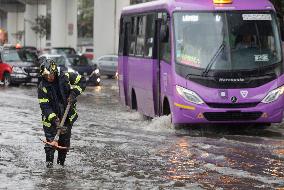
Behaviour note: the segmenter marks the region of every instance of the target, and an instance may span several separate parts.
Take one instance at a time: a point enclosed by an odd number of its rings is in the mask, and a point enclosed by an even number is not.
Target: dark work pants
[[[70,145],[70,141],[72,128],[72,125],[68,124],[67,125],[67,131],[65,134],[61,134],[58,142],[59,146],[68,147],[69,149]],[[54,139],[56,135],[57,131],[55,127],[52,127],[54,126],[48,128],[48,127],[43,126],[44,131],[46,139],[48,142],[52,142]],[[46,162],[53,162],[54,158],[55,149],[51,146],[46,144],[44,148],[45,149],[46,157]],[[58,156],[57,163],[63,165],[67,154],[68,150],[63,150],[59,149],[58,152]]]

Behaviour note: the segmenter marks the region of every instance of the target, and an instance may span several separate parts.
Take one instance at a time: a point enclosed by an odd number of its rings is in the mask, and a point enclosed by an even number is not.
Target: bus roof
[[[274,8],[272,4],[269,0],[232,0],[232,3],[224,4],[214,4],[213,0],[158,0],[150,2],[144,3],[143,3],[126,7],[123,9],[122,14],[127,14],[147,12],[161,10],[167,10],[171,14],[175,11],[198,10],[206,10],[204,11],[214,10],[218,11],[223,10],[274,10]]]

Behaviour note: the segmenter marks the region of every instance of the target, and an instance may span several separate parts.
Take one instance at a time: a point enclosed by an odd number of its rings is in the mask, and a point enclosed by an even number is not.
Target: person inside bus
[[[235,49],[237,50],[242,49],[252,48],[257,46],[256,45],[254,39],[252,35],[247,33],[248,34],[241,35],[236,38],[236,45]]]

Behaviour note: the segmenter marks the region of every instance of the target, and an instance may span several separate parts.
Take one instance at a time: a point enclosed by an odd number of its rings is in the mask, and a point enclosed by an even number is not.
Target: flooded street
[[[118,88],[115,80],[104,79],[102,87],[89,87],[79,99],[78,108],[79,118],[73,128],[71,143],[71,150],[67,157],[66,166],[62,167],[57,165],[52,169],[45,169],[45,159],[44,146],[39,139],[44,137],[41,122],[41,118],[37,95],[37,89],[31,86],[16,88],[0,88],[0,185],[0,189],[119,189],[124,190],[155,189],[159,190],[166,189],[284,189],[284,125],[275,125],[266,130],[229,130],[225,128],[216,127],[209,129],[197,129],[193,130],[185,129],[175,131],[171,126],[169,117],[156,118],[150,121],[143,118],[139,113],[130,111],[126,108],[120,105],[118,98]],[[238,126],[231,126],[235,129]]]

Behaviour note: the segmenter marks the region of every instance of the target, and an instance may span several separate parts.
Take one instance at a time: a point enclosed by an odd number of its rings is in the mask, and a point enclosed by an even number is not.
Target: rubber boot
[[[59,165],[64,166],[65,161],[67,152],[65,151],[61,151],[63,150],[59,151],[58,152],[57,164],[61,164]]]
[[[47,147],[45,148],[46,158],[46,166],[47,168],[51,168],[53,167],[54,155],[54,151],[55,153],[54,149]]]

